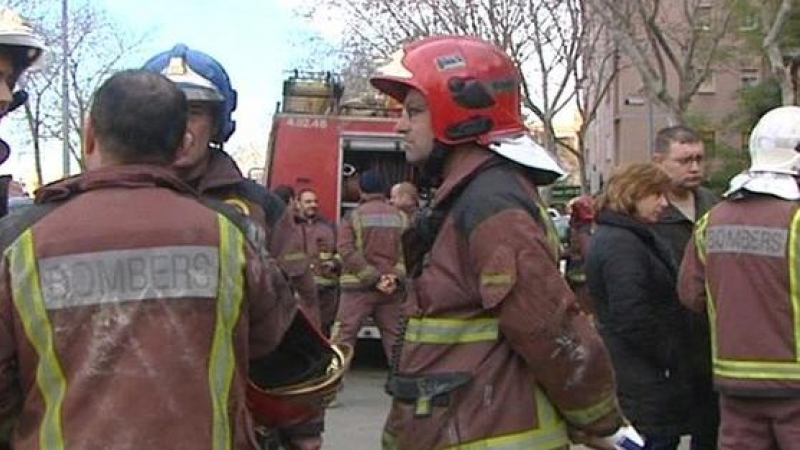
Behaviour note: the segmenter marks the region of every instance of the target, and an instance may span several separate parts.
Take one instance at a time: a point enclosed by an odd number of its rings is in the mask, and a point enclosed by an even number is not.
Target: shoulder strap
[[[233,223],[244,235],[247,241],[260,253],[267,255],[267,246],[265,245],[266,237],[264,230],[251,219],[243,214],[236,208],[222,201],[211,198],[203,197],[201,200],[203,204],[221,214]]]
[[[243,179],[237,186],[237,193],[250,202],[260,205],[264,212],[267,225],[270,229],[274,228],[285,212],[286,206],[280,199],[269,191],[265,186],[261,185],[250,179]]]
[[[419,212],[414,219],[413,228],[417,229],[421,236],[432,245],[445,219],[454,206],[461,198],[463,193],[467,188],[479,175],[492,168],[502,165],[505,162],[499,158],[493,158],[486,163],[469,176],[462,180],[460,184],[454,187],[450,195],[443,201],[433,208],[424,208]]]
[[[412,226],[403,233],[402,238],[403,257],[406,267],[406,273],[413,278],[420,275],[425,257],[430,251],[448,214],[459,199],[464,190],[482,173],[490,168],[500,165],[504,162],[499,158],[493,158],[455,186],[447,198],[432,208],[423,208],[414,217]]]
[[[19,236],[36,223],[58,207],[64,204],[65,201],[52,202],[41,204],[35,204],[20,211],[9,215],[0,220],[0,251],[5,251]]]

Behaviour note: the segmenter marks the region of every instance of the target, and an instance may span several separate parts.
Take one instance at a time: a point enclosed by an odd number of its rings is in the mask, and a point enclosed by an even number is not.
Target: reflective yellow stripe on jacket
[[[463,319],[419,318],[409,318],[404,341],[425,344],[461,344],[492,341],[496,341],[499,335],[498,319],[494,318]]]
[[[220,268],[215,329],[208,369],[209,385],[213,411],[212,444],[214,450],[232,449],[231,422],[229,415],[229,401],[234,369],[236,365],[233,333],[239,319],[244,295],[243,290],[244,285],[243,272],[245,261],[243,235],[225,217],[218,215],[220,238]]]
[[[694,233],[695,239],[695,244],[700,261],[705,265],[706,255],[706,233],[708,222],[709,215],[706,212],[697,222]]]
[[[67,388],[67,383],[55,348],[54,333],[47,312],[48,308],[42,293],[38,262],[35,256],[35,247],[31,230],[26,230],[6,252],[10,267],[13,301],[27,337],[37,354],[36,383],[42,394],[44,410],[39,439],[41,449],[64,449],[67,445],[64,439],[62,421],[62,408]],[[234,370],[236,364],[233,343],[233,331],[239,319],[243,297],[244,237],[224,216],[218,216],[220,236],[219,260],[219,278],[217,297],[217,316],[208,370],[210,395],[213,410],[212,427],[212,448],[216,450],[228,450],[232,448],[232,437],[229,413],[229,400]]]
[[[539,201],[535,201],[540,218],[545,227],[547,240],[556,262],[560,259],[560,238],[553,222],[547,210],[546,206]]]
[[[37,354],[39,360],[36,370],[36,383],[41,392],[45,408],[40,430],[39,441],[40,448],[57,450],[65,448],[62,421],[62,408],[67,386],[63,371],[56,352],[53,329],[48,317],[42,293],[34,247],[32,232],[28,228],[7,251],[11,275],[13,301],[27,337]]]
[[[706,284],[707,306],[711,331],[711,344],[713,371],[715,375],[724,378],[747,380],[791,380],[800,381],[800,286],[798,282],[798,271],[800,271],[800,262],[798,258],[798,245],[800,245],[800,209],[794,215],[792,219],[788,243],[788,260],[790,287],[790,300],[792,309],[795,361],[778,361],[738,360],[724,359],[719,356],[716,303],[707,280]],[[699,259],[705,264],[707,256],[706,251],[706,233],[708,225],[708,214],[698,221],[695,233],[695,239]]]

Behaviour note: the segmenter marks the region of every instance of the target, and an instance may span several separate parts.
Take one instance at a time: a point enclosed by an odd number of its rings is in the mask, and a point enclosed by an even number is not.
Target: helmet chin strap
[[[419,187],[427,188],[438,187],[442,181],[445,162],[448,155],[453,151],[453,147],[438,140],[434,140],[434,147],[429,157],[421,169]]]
[[[27,92],[23,90],[18,90],[12,94],[12,99],[7,109],[6,114],[11,112],[23,105],[27,102],[29,96]]]

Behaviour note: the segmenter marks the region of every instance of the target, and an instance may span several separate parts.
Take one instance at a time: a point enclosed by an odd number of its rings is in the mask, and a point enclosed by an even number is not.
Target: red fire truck
[[[393,129],[401,112],[400,105],[378,95],[377,91],[345,100],[343,85],[338,77],[330,73],[307,73],[295,72],[284,81],[282,102],[277,106],[273,120],[265,169],[267,187],[271,189],[281,185],[291,185],[296,192],[306,187],[314,189],[318,193],[321,215],[337,224],[348,209],[356,206],[358,201],[358,174],[370,169],[378,170],[389,185],[402,181],[414,181],[415,171],[406,163],[399,136]],[[365,338],[379,338],[379,332],[374,325],[368,324],[361,329],[359,336]]]
[[[388,184],[414,179],[413,170],[406,164],[399,137],[393,130],[401,111],[399,105],[375,94],[366,94],[344,101],[344,88],[338,77],[330,73],[305,73],[295,72],[283,84],[283,102],[279,104],[274,115],[265,170],[267,185],[270,189],[280,185],[290,185],[297,191],[306,187],[312,188],[318,193],[321,212],[327,219],[338,222],[348,208],[354,207],[358,200],[357,181],[358,174],[369,169],[378,169]]]

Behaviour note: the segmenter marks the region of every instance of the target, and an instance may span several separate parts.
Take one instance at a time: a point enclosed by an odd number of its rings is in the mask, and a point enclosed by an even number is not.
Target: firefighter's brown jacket
[[[302,242],[304,252],[309,259],[311,269],[318,287],[336,287],[338,283],[338,269],[340,263],[337,257],[336,240],[336,230],[334,225],[320,217],[306,218],[297,216],[296,222]]]
[[[405,277],[400,238],[407,225],[407,218],[400,210],[389,204],[385,196],[381,194],[363,194],[361,204],[347,215],[340,225],[337,246],[343,261],[341,284],[342,289],[370,290],[374,288],[381,275],[388,274],[396,275],[401,281]]]
[[[244,397],[249,360],[264,356],[276,346],[293,317],[297,305],[274,293],[286,284],[273,261],[262,258],[230,218],[202,204],[192,191],[169,171],[153,166],[117,166],[97,170],[40,189],[36,202],[60,204],[26,228],[6,247],[0,271],[0,415],[4,422],[18,417],[11,446],[17,450],[163,448],[256,450],[251,421]],[[23,214],[3,221],[4,231],[13,220],[30,220]]]
[[[684,256],[680,271],[678,288],[681,301],[688,307],[698,312],[707,309],[711,331],[711,352],[715,386],[722,394],[764,397],[800,397],[800,345],[798,333],[800,329],[800,259],[800,210],[796,201],[789,201],[767,195],[745,193],[741,198],[724,200],[699,221]]]
[[[388,387],[395,399],[384,431],[384,450],[433,450],[463,448],[519,449],[551,449],[564,447],[568,441],[563,416],[571,426],[598,433],[613,432],[621,422],[615,395],[615,383],[609,356],[589,318],[580,311],[556,264],[557,241],[548,231],[549,218],[537,195],[535,186],[511,162],[481,170],[493,157],[485,148],[459,148],[449,162],[444,183],[437,192],[432,206],[447,204],[457,195],[427,255],[422,259],[421,274],[412,280],[405,309],[408,319],[399,363]],[[410,250],[419,238],[404,237]],[[417,225],[410,233],[424,234]],[[408,261],[410,270],[416,261]]]
[[[245,178],[231,157],[223,151],[211,149],[207,165],[198,179],[190,180],[192,185],[204,196],[223,201],[235,207],[262,226],[266,234],[267,249],[276,259],[288,277],[292,286],[298,293],[301,301],[300,306],[312,321],[319,327],[319,309],[313,275],[310,269],[308,260],[302,249],[302,243],[297,232],[293,211],[263,186]]]

